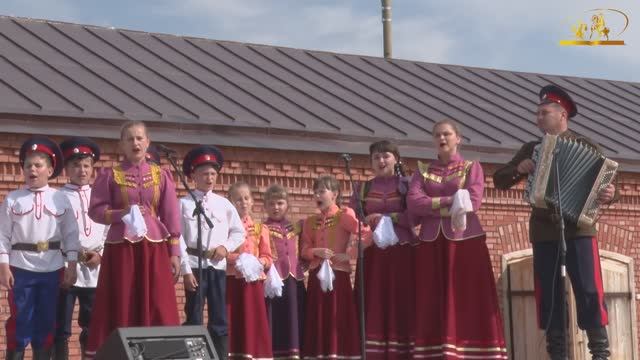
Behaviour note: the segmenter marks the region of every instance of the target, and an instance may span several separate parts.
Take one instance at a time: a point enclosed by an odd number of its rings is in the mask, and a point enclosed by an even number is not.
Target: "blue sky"
[[[395,58],[519,71],[569,75],[640,82],[640,0],[540,0],[534,1],[510,0],[393,0],[393,54]],[[95,25],[263,44],[377,56],[382,56],[382,27],[380,19],[380,0],[81,0],[1,0],[0,14],[49,19]],[[590,14],[586,11],[595,8],[610,8],[622,10],[629,16],[629,27],[620,38],[626,41],[627,46],[565,47],[557,45],[561,39],[573,39],[571,27],[580,20],[589,23]],[[608,12],[606,16],[612,34],[618,33],[623,19]]]

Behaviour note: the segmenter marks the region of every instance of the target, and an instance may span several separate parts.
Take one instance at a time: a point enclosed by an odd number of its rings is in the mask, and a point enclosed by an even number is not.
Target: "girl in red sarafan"
[[[350,280],[351,270],[349,244],[350,236],[358,232],[358,221],[353,210],[349,208],[342,209],[337,205],[340,201],[340,192],[338,180],[330,176],[321,176],[315,182],[313,187],[317,206],[321,213],[307,218],[303,226],[301,255],[304,259],[310,261],[307,294],[303,348],[304,359],[325,359],[329,358],[346,359],[357,359],[361,358],[359,331],[355,300]],[[329,261],[335,276],[332,290],[324,292],[317,276],[324,260]],[[363,225],[364,241],[369,242],[371,238],[370,228]]]
[[[478,161],[465,161],[458,152],[461,136],[458,126],[452,120],[444,120],[435,124],[433,130],[434,145],[438,150],[438,158],[427,165],[419,163],[419,170],[412,176],[407,197],[407,204],[411,216],[418,218],[420,225],[419,239],[421,243],[415,249],[415,342],[413,356],[417,358],[434,357],[442,359],[474,358],[481,359],[507,359],[501,318],[498,305],[495,283],[484,231],[477,215],[482,199],[484,186],[484,174]],[[451,208],[455,200],[457,208],[463,208],[463,213]],[[464,207],[457,206],[459,203],[468,203]]]
[[[377,244],[368,247],[364,252],[364,275],[365,303],[364,310],[366,329],[365,329],[367,359],[407,359],[412,349],[413,340],[412,325],[414,314],[414,285],[413,254],[414,248],[412,244],[415,240],[406,210],[406,196],[408,188],[408,179],[403,174],[399,151],[396,145],[388,141],[384,140],[370,144],[369,149],[371,164],[375,177],[356,186],[351,197],[351,208],[358,206],[355,195],[359,196],[367,223],[375,230],[383,216],[388,216],[391,220],[398,243],[392,246],[386,244],[381,247]]]
[[[272,343],[264,297],[264,281],[266,277],[265,272],[272,264],[272,258],[268,226],[253,221],[251,214],[253,202],[250,186],[243,182],[237,182],[229,188],[228,197],[237,210],[243,224],[245,232],[245,241],[237,250],[229,254],[227,258],[227,289],[226,298],[229,329],[229,359],[273,359]],[[241,256],[245,258],[250,254],[254,264],[259,261],[259,274],[253,274],[249,276],[238,269],[238,262],[244,262]]]

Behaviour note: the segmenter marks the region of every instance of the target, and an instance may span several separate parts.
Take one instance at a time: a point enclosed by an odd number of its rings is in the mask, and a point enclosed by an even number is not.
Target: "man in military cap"
[[[88,331],[98,277],[102,251],[107,233],[108,227],[102,224],[93,222],[88,216],[89,202],[91,195],[91,189],[90,182],[94,171],[93,166],[100,157],[100,150],[97,144],[90,139],[83,137],[72,137],[62,142],[60,146],[64,159],[65,171],[70,181],[60,191],[67,196],[74,210],[78,225],[80,242],[82,247],[77,268],[78,279],[71,288],[62,290],[59,298],[54,356],[54,360],[67,360],[69,355],[68,340],[72,334],[72,319],[76,298],[79,304],[78,324],[82,330],[79,337],[81,348],[83,352],[88,338]]]
[[[10,192],[0,208],[0,286],[9,289],[10,316],[6,323],[7,345],[7,359],[14,360],[23,359],[25,349],[30,341],[34,360],[49,360],[55,327],[56,313],[56,301],[60,286],[66,289],[76,282],[76,264],[80,247],[77,224],[74,211],[67,197],[61,192],[48,186],[48,181],[59,175],[63,164],[63,156],[57,144],[45,137],[30,137],[20,148],[19,159],[22,166],[26,184],[24,188]],[[69,266],[64,270],[64,276],[61,284],[61,272],[64,267],[63,253],[66,254]]]
[[[221,151],[213,146],[199,146],[188,152],[183,161],[183,172],[195,182],[196,188],[194,192],[197,199],[201,201],[205,213],[215,225],[211,229],[205,225],[201,226],[201,235],[204,254],[202,254],[203,275],[201,280],[197,275],[198,259],[197,242],[198,234],[197,219],[194,213],[196,203],[190,195],[180,199],[180,208],[182,223],[182,234],[187,246],[187,256],[182,258],[182,270],[186,295],[185,310],[187,325],[202,325],[204,304],[199,301],[197,287],[201,286],[208,305],[208,329],[220,359],[226,359],[228,351],[228,328],[226,312],[226,256],[236,250],[245,240],[244,227],[236,209],[229,200],[212,192],[218,175],[223,165],[223,157]]]
[[[606,359],[610,356],[608,339],[605,327],[608,323],[607,310],[605,304],[595,225],[586,227],[565,220],[565,236],[567,243],[566,259],[568,272],[575,293],[579,327],[587,332],[589,348],[593,359]],[[538,319],[540,328],[546,330],[547,350],[552,360],[566,359],[566,325],[561,323],[562,316],[560,300],[562,295],[558,290],[558,253],[561,235],[557,217],[552,209],[532,208],[530,220],[530,241],[532,242]],[[596,144],[568,129],[569,119],[577,115],[577,106],[566,91],[556,85],[549,85],[542,88],[539,94],[540,101],[537,111],[537,125],[543,133],[575,139],[600,151]],[[531,158],[535,147],[540,141],[525,143],[510,162],[496,171],[493,177],[496,189],[508,189],[529,176],[535,170],[535,165]],[[599,193],[598,201],[603,204],[611,203],[618,199],[615,186],[609,185]]]

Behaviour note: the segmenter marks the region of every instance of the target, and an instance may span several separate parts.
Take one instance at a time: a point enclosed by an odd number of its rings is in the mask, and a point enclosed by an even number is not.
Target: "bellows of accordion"
[[[541,143],[535,147],[532,159],[536,165],[535,170],[528,178],[525,190],[525,197],[533,207],[558,209],[558,197],[556,193],[556,182],[554,161],[558,162],[558,168],[562,210],[564,218],[581,226],[592,226],[598,218],[599,204],[597,200],[599,192],[612,182],[618,169],[618,163],[605,157],[594,148],[574,139],[560,137],[556,135],[545,135]]]

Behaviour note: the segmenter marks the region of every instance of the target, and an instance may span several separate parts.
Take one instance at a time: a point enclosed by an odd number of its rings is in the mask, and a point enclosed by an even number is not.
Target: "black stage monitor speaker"
[[[216,353],[211,339],[206,328],[202,326],[177,326],[173,327],[141,327],[119,328],[113,331],[96,354],[96,360],[156,360],[167,359],[180,360],[184,359],[215,360],[219,359]]]

